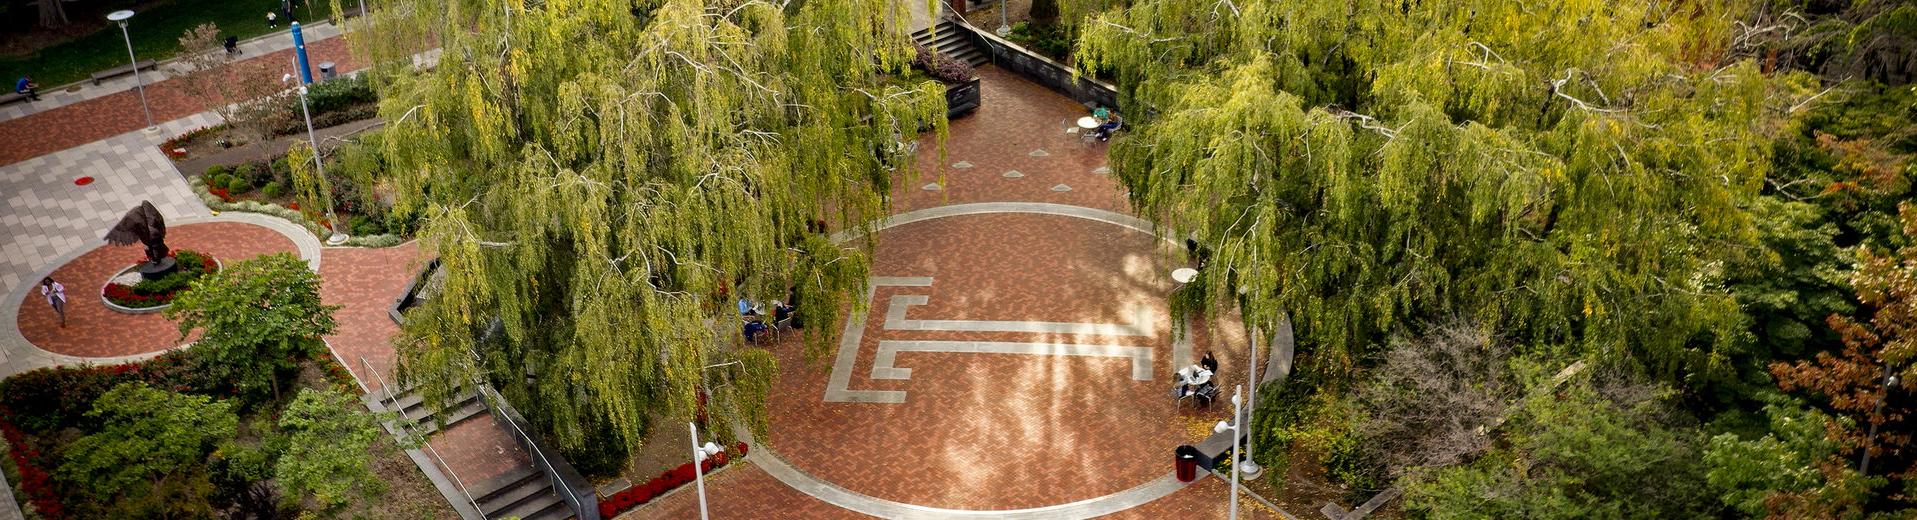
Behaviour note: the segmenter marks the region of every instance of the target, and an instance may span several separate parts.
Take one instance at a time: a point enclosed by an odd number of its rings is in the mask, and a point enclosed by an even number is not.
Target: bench
[[[100,85],[103,80],[123,75],[129,74],[134,72],[136,66],[140,69],[151,69],[158,65],[156,61],[149,59],[137,62],[135,65],[121,66],[94,73],[91,76],[92,83],[96,86]]]
[[[15,92],[8,92],[10,93],[0,94],[0,105],[3,105],[14,102],[29,99],[25,95]]]

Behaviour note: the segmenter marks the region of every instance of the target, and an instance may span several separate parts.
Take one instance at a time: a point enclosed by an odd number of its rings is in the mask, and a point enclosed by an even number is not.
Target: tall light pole
[[[700,509],[700,519],[709,520],[709,514],[703,484],[703,474],[702,463],[706,458],[717,454],[721,449],[715,445],[708,443],[702,447],[699,442],[699,438],[696,423],[688,423],[691,434],[690,442],[693,454],[693,465],[695,472],[695,479]]]
[[[136,14],[131,10],[120,10],[111,13],[106,17],[111,21],[115,22],[122,30],[123,35],[129,54],[130,64],[145,117],[148,124],[146,131],[158,131],[150,112],[144,92],[142,79],[139,72],[138,62],[131,44],[128,28],[128,20]]]
[[[1000,4],[999,8],[1001,25],[994,31],[998,36],[1003,37],[1007,36],[1011,30],[1007,22],[1007,12],[1009,9],[1009,0],[1000,0]]]
[[[1242,465],[1238,459],[1238,437],[1245,433],[1244,425],[1241,414],[1243,406],[1242,396],[1244,388],[1242,384],[1235,387],[1232,399],[1234,406],[1234,413],[1232,423],[1228,425],[1222,421],[1215,427],[1215,431],[1231,430],[1233,434],[1233,441],[1231,451],[1231,484],[1229,508],[1229,519],[1234,520],[1238,518],[1239,487],[1241,469]]]
[[[314,155],[315,173],[319,178],[324,179],[323,161],[320,150],[317,145],[316,135],[311,121],[307,98],[308,88],[302,84],[297,89],[301,104],[303,115],[308,132],[309,142]],[[327,194],[328,205],[325,209],[328,222],[333,226],[332,233],[326,240],[326,244],[336,246],[344,243],[349,238],[347,234],[337,229],[341,224],[337,219],[331,199],[331,194]],[[292,79],[292,74],[287,74],[282,77],[283,83]]]
[[[1252,436],[1249,431],[1250,416],[1255,410],[1255,396],[1257,387],[1259,383],[1257,376],[1257,346],[1258,330],[1254,327],[1249,332],[1251,346],[1248,367],[1248,382],[1249,388],[1246,401],[1251,405],[1245,412],[1246,429],[1243,433],[1245,441],[1245,457],[1243,472],[1247,480],[1254,480],[1262,474],[1262,469],[1252,459]],[[1235,462],[1234,467],[1238,467]]]

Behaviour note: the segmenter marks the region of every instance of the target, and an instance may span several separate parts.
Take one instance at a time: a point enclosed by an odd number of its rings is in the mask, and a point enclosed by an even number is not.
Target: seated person
[[[768,328],[766,324],[761,321],[754,320],[752,321],[745,321],[743,324],[742,333],[747,341],[754,341],[758,335],[765,332]]]
[[[1211,352],[1207,351],[1198,363],[1198,365],[1207,370],[1214,373],[1218,370],[1219,364]]]
[[[1189,396],[1200,392],[1204,388],[1211,385],[1211,379],[1214,372],[1199,365],[1195,364],[1179,370],[1177,374],[1178,384],[1175,390],[1179,397]]]
[[[37,94],[37,89],[39,85],[29,76],[24,75],[17,80],[15,87],[16,93],[27,97],[29,101],[36,101],[40,100]]]
[[[795,285],[789,289],[788,298],[785,302],[775,302],[775,322],[782,322],[795,329],[802,328],[802,323],[798,315],[799,309],[799,294]]]
[[[1093,135],[1101,141],[1109,141],[1110,135],[1122,126],[1122,119],[1116,112],[1103,108],[1099,108],[1094,113],[1094,118],[1100,122],[1100,125],[1093,130]]]

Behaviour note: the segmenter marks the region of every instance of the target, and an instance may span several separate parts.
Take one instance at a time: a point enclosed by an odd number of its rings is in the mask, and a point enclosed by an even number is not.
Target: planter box
[[[981,102],[980,80],[975,78],[968,81],[959,83],[947,83],[945,93],[948,106],[948,119],[955,119],[968,114],[977,109]]]

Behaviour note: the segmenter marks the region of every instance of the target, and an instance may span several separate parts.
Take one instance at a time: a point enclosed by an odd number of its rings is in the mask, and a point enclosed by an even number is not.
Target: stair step
[[[536,480],[523,480],[517,485],[497,495],[488,501],[481,501],[478,508],[489,518],[503,518],[528,501],[536,501],[545,497],[552,497],[552,484],[547,484],[543,477]]]
[[[471,400],[463,407],[438,416],[444,418],[444,426],[441,426],[440,421],[435,418],[430,418],[421,421],[419,428],[420,434],[428,436],[441,430],[458,424],[485,412],[485,405],[477,400]]]
[[[528,465],[514,468],[499,476],[474,486],[471,490],[474,494],[474,500],[483,504],[487,503],[503,493],[509,492],[527,480],[535,478],[544,479],[544,473],[529,465]]]
[[[436,410],[423,401],[402,410],[402,415],[407,418],[422,423],[429,422],[434,415],[442,415],[465,408],[478,401],[477,394],[467,393],[455,398],[455,401],[449,404],[443,409]]]
[[[519,518],[523,520],[531,519],[532,515],[546,513],[555,509],[563,513],[561,517],[571,515],[562,498],[552,492],[551,487],[541,487],[542,493],[530,497],[515,504],[511,507],[497,511],[488,517],[493,518]]]
[[[544,509],[524,516],[522,520],[565,520],[575,518],[564,499],[556,497],[553,504]]]
[[[939,33],[938,38],[931,42],[931,46],[944,50],[950,48],[954,48],[963,45],[968,45],[969,41],[961,34],[955,31]]]

